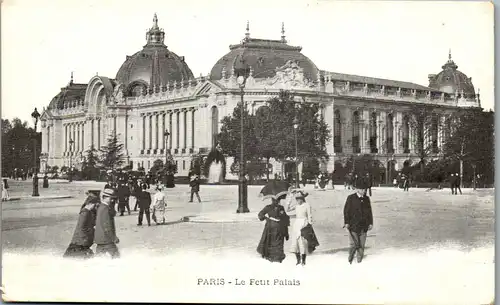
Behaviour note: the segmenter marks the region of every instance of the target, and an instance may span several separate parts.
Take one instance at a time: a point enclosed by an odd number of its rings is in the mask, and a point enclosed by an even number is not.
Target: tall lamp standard
[[[70,151],[69,168],[69,172],[68,174],[69,182],[71,182],[73,181],[72,172],[72,147],[74,143],[74,142],[70,137],[69,146]]]
[[[241,101],[240,134],[240,167],[239,171],[238,200],[238,206],[237,213],[249,213],[248,205],[247,190],[247,185],[245,175],[245,166],[244,141],[243,137],[244,135],[244,112],[245,108],[244,96],[244,92],[246,77],[242,76],[237,77],[237,82],[240,88]]]
[[[32,196],[34,197],[38,197],[39,195],[38,185],[38,181],[37,154],[37,125],[40,115],[37,110],[37,108],[35,108],[31,115],[33,119],[34,123],[34,129],[35,133],[34,140],[34,163],[33,184],[33,189]]]
[[[166,188],[168,176],[167,168],[167,164],[169,161],[169,154],[168,143],[168,139],[170,134],[168,130],[167,129],[164,131],[165,143],[165,158],[166,156],[165,163],[165,173],[164,184]]]
[[[295,144],[295,172],[296,176],[295,187],[298,188],[300,187],[299,182],[298,162],[298,146],[297,131],[299,124],[297,117],[295,117],[293,121],[294,132]]]

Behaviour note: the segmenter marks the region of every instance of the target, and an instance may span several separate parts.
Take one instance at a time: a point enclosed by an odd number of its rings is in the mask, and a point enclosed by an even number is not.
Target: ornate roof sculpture
[[[71,72],[71,77],[70,81],[66,87],[61,88],[61,90],[51,101],[47,109],[61,109],[79,106],[83,105],[85,97],[86,87],[87,89],[87,84],[78,84],[73,82],[73,72]]]
[[[157,87],[165,85],[170,82],[179,82],[186,81],[194,77],[184,58],[170,51],[164,43],[165,34],[163,30],[158,27],[158,22],[157,15],[154,13],[153,25],[146,34],[147,43],[142,50],[131,56],[127,56],[126,60],[122,65],[116,75],[116,81],[121,84],[124,84],[129,91],[125,93],[129,95],[136,85],[140,86],[143,90],[149,87]]]
[[[210,80],[219,80],[224,78],[226,73],[230,74],[234,72],[235,74],[248,73],[252,68],[253,78],[271,78],[276,76],[276,69],[283,66],[290,61],[296,63],[302,70],[306,79],[310,81],[317,81],[317,77],[319,71],[315,64],[307,57],[301,53],[302,47],[288,45],[285,37],[284,26],[282,23],[281,40],[254,39],[250,37],[248,21],[247,23],[246,34],[241,43],[234,45],[230,45],[230,52],[219,59],[212,69],[210,75]]]
[[[457,69],[459,68],[452,59],[450,49],[449,53],[448,60],[442,67],[442,71],[436,75],[431,73],[429,76],[429,87],[434,88],[447,93],[452,94],[458,94],[463,95],[467,97],[475,97],[475,90],[471,78],[466,75]]]

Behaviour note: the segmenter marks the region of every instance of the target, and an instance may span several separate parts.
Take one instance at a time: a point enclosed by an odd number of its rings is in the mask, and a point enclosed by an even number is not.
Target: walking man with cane
[[[373,216],[371,207],[370,198],[366,196],[365,189],[368,187],[364,181],[360,178],[354,186],[356,193],[352,194],[348,196],[344,207],[344,226],[349,232],[350,247],[348,260],[351,265],[357,251],[357,262],[360,264],[363,258],[367,232],[373,228]]]

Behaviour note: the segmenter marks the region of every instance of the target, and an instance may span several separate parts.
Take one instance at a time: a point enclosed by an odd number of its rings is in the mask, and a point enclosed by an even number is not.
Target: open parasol
[[[275,180],[268,182],[262,189],[259,194],[259,197],[262,197],[263,200],[269,199],[271,198],[276,199],[279,197],[288,193],[290,185],[288,182],[284,181],[278,181]]]

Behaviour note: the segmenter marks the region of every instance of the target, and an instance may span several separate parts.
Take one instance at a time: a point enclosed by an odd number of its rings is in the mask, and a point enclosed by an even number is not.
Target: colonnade
[[[85,121],[79,121],[77,122],[65,123],[63,125],[64,133],[63,131],[64,141],[63,156],[69,156],[71,151],[74,155],[77,153],[83,153],[87,149],[85,145]],[[50,137],[50,129],[47,130],[48,137]],[[49,143],[47,149],[50,154],[50,145]],[[73,141],[72,147],[70,147],[70,141]],[[57,139],[52,139],[53,141],[57,141]]]
[[[332,117],[326,120],[332,128],[332,141],[331,145],[335,153],[352,153],[367,154],[371,153],[390,154],[396,154],[417,153],[418,147],[417,142],[417,127],[411,113],[401,111],[370,109],[353,108],[347,107],[336,107]],[[447,115],[443,114],[436,114],[427,120],[424,129],[424,149],[427,149],[429,153],[439,153],[443,146],[447,134],[446,129]]]
[[[141,154],[145,155],[156,154],[162,154],[166,148],[174,151],[171,153],[188,153],[194,150],[196,140],[196,146],[200,146],[199,140],[202,140],[200,136],[200,125],[194,122],[201,122],[196,118],[202,115],[196,108],[192,107],[173,110],[147,112],[140,114],[139,129],[138,127],[139,134]],[[165,141],[165,131],[169,132],[168,141]],[[201,117],[199,119],[204,120]]]

